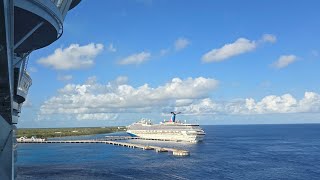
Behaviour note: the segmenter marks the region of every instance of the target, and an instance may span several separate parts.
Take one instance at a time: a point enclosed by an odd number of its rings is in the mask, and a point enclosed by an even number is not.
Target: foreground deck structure
[[[22,105],[25,101],[29,88],[32,84],[32,80],[26,69],[29,55],[33,51],[45,47],[49,45],[61,37],[63,30],[63,22],[68,11],[79,4],[80,0],[0,0],[0,180],[6,180],[15,179],[16,175],[15,165],[16,159],[15,124],[17,124]]]

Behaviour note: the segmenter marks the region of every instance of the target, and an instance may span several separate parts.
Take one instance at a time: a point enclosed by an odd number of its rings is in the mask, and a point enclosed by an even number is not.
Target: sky
[[[91,0],[84,0],[68,13],[64,23],[64,29],[62,37],[47,47],[32,52],[29,58],[28,69],[33,81],[19,120],[18,127],[67,127],[128,125],[142,118],[147,118],[157,122],[170,118],[170,111],[183,112],[176,118],[203,125],[218,124],[276,124],[299,123],[320,123],[320,71],[320,20],[319,1],[308,0],[303,2],[286,0],[280,1],[273,0],[267,1],[239,0],[240,1],[220,0],[185,1],[181,0],[111,0],[107,1]]]

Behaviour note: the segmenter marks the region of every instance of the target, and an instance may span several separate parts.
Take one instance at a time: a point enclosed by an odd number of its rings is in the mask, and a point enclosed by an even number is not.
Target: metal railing
[[[69,9],[69,8],[71,4],[72,0],[51,0],[56,6],[59,10],[63,16],[63,19],[64,17]]]

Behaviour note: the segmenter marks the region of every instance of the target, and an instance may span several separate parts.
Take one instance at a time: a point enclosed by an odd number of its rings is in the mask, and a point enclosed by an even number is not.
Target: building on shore
[[[43,142],[47,140],[43,138],[37,138],[33,136],[30,138],[25,137],[27,136],[23,136],[19,138],[17,138],[17,142],[19,143],[20,142]]]

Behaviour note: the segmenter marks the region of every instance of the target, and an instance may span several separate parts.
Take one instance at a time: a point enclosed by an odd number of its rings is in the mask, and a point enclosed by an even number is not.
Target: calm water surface
[[[152,151],[147,151],[103,144],[18,144],[18,180],[30,179],[34,180],[43,179],[49,180],[54,179],[60,180],[105,179],[260,179],[298,179],[305,180],[320,179],[320,125],[312,124],[308,125],[249,125],[215,126],[202,126],[207,133],[204,143],[188,144],[164,142],[156,142],[136,140],[130,140],[137,143],[155,144],[166,147],[176,147],[187,149],[192,153],[190,157],[175,157],[166,153],[156,153]],[[89,139],[101,137],[100,135],[81,137]]]

